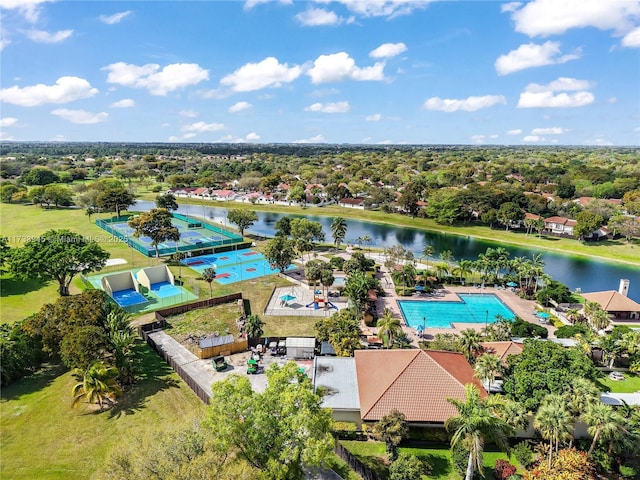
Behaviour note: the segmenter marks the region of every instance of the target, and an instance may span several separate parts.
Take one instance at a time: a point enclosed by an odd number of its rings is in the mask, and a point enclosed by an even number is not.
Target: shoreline
[[[637,260],[620,259],[564,249],[530,244],[525,241],[517,241],[501,238],[497,239],[493,237],[460,231],[458,227],[447,227],[440,229],[426,225],[411,225],[407,222],[397,222],[386,220],[364,218],[358,215],[356,211],[345,209],[338,212],[322,213],[323,210],[329,208],[337,209],[340,207],[309,207],[251,204],[236,202],[225,202],[183,198],[179,198],[177,203],[214,207],[227,209],[239,208],[274,213],[287,213],[300,215],[312,210],[316,216],[326,217],[339,216],[367,223],[384,225],[397,227],[410,228],[432,232],[471,238],[499,245],[507,245],[525,248],[530,250],[537,249],[562,255],[629,266],[640,266],[640,252]],[[628,248],[634,248],[635,244],[629,243]],[[140,200],[153,201],[152,199],[140,198]],[[394,216],[399,214],[384,214]],[[378,212],[371,212],[377,216]],[[578,242],[580,240],[572,240]],[[379,249],[379,247],[371,247]]]

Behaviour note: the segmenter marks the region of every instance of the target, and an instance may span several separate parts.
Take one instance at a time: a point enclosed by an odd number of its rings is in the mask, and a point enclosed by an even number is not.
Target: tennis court
[[[171,241],[166,241],[158,244],[159,255],[169,255],[178,251],[183,252],[242,242],[242,237],[232,232],[226,231],[219,227],[181,214],[172,213],[172,223],[180,233],[180,238],[179,242]],[[130,246],[148,256],[155,256],[156,251],[149,236],[134,237],[134,229],[129,226],[126,219],[119,218],[111,221],[97,220],[96,225],[115,235]]]
[[[215,254],[211,254],[187,258],[182,261],[183,265],[187,266],[201,274],[206,268],[214,268],[216,272],[215,280],[221,284],[228,284],[256,278],[280,272],[278,268],[273,269],[262,253],[246,249]],[[289,266],[287,270],[293,267]]]

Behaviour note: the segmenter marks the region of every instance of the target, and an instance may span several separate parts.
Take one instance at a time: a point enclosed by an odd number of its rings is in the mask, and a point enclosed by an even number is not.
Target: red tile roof
[[[483,347],[485,353],[490,353],[495,355],[499,357],[503,364],[506,364],[507,357],[510,355],[518,355],[522,353],[523,349],[523,344],[510,341],[498,341],[496,342],[481,342],[481,346]]]
[[[446,398],[465,399],[465,384],[472,383],[478,387],[483,397],[488,395],[478,380],[474,378],[472,368],[462,354],[449,352],[413,350],[361,350],[355,352],[356,369],[362,420],[376,421],[396,409],[405,414],[407,421],[414,423],[443,423],[458,411]]]

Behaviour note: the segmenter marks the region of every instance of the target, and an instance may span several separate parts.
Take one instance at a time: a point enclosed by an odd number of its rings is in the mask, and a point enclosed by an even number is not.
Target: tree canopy
[[[14,249],[11,256],[11,271],[20,278],[37,278],[45,281],[52,280],[58,281],[58,291],[61,296],[69,296],[69,286],[74,276],[80,273],[85,274],[89,272],[99,270],[105,265],[109,255],[97,242],[85,238],[81,235],[67,230],[50,230],[39,237],[26,242],[23,247]]]
[[[257,215],[254,211],[250,210],[237,209],[233,209],[228,212],[227,217],[230,223],[235,224],[238,228],[243,237],[245,229],[253,225],[258,219]]]
[[[128,221],[128,225],[133,228],[135,237],[146,236],[151,239],[156,252],[156,257],[159,256],[158,244],[168,240],[176,242],[180,239],[180,233],[177,227],[173,226],[171,213],[167,209],[161,208],[153,209],[148,212],[144,212],[132,218]]]

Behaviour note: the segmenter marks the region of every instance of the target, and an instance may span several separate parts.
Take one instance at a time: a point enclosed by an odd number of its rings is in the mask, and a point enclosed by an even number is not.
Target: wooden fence
[[[190,311],[201,308],[205,308],[235,301],[243,299],[241,292],[236,293],[220,297],[216,297],[185,304],[167,308],[156,311],[155,314],[156,320],[166,320],[166,317]]]
[[[334,450],[337,455],[353,470],[362,477],[363,480],[380,480],[377,474],[371,469],[364,464],[355,456],[338,442],[336,442]]]

